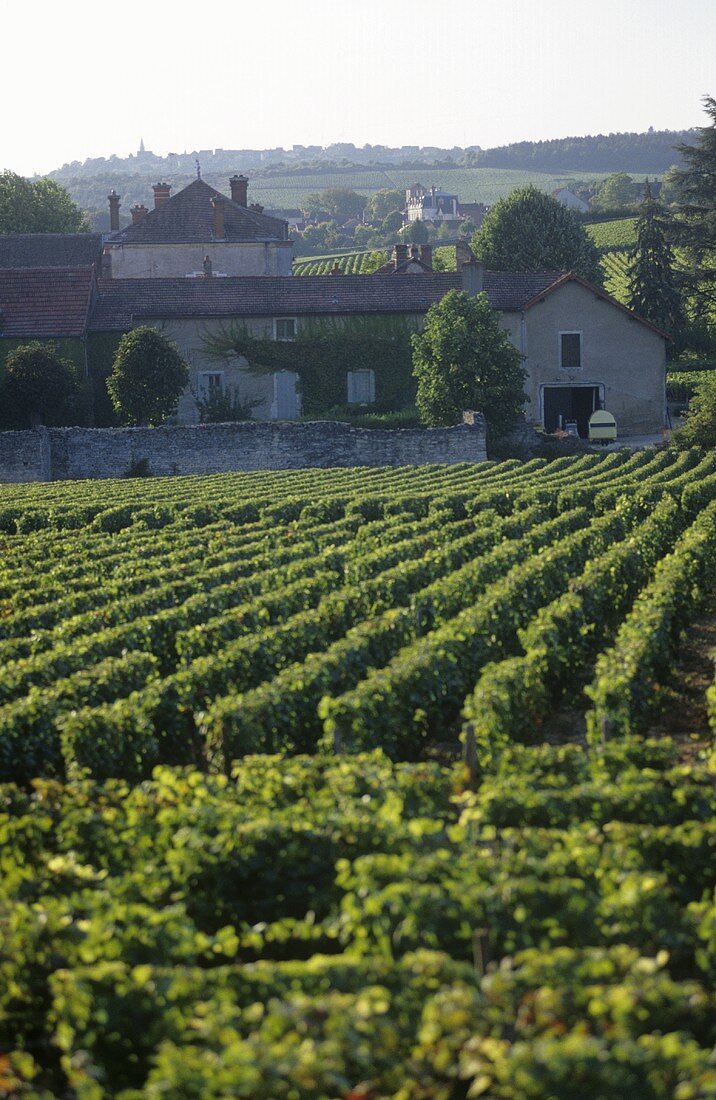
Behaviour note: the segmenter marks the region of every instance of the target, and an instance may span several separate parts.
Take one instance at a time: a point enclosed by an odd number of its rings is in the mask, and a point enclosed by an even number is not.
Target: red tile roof
[[[42,269],[0,269],[0,337],[20,337],[37,338],[83,336],[87,330],[94,285],[94,274],[91,268],[46,268]]]

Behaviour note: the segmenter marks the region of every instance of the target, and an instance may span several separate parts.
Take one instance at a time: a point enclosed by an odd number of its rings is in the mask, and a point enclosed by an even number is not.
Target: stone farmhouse
[[[214,387],[233,389],[242,401],[253,403],[255,419],[293,419],[301,414],[300,361],[295,369],[256,375],[242,358],[218,362],[207,352],[207,340],[239,324],[253,334],[291,342],[304,325],[322,317],[338,324],[351,317],[395,317],[419,324],[430,306],[452,289],[485,293],[525,363],[526,418],[552,431],[572,419],[584,436],[592,410],[604,406],[616,417],[620,435],[659,433],[665,422],[666,334],[572,272],[500,273],[486,271],[470,254],[457,273],[434,272],[430,248],[397,246],[392,262],[375,275],[291,276],[291,244],[285,224],[245,204],[244,177],[234,177],[231,200],[198,179],[175,196],[167,195],[125,229],[116,229],[103,240],[95,234],[0,237],[0,351],[30,339],[53,340],[97,381],[96,420],[103,423],[102,386],[120,336],[138,325],[153,324],[175,341],[191,366],[191,380],[177,412],[180,422],[191,423],[200,419],[196,398],[208,395]],[[347,363],[343,382],[346,404],[369,405],[380,398],[380,382],[371,370],[352,371]]]

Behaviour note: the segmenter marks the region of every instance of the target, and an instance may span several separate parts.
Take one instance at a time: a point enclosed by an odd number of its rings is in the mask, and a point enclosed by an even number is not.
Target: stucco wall
[[[36,480],[70,480],[117,477],[126,474],[135,463],[146,462],[152,475],[203,474],[217,472],[316,467],[394,466],[485,461],[486,457],[484,419],[475,413],[475,423],[440,429],[366,430],[335,422],[290,423],[279,422],[122,429],[40,429],[36,432],[0,432],[0,480],[12,482]]]
[[[525,409],[528,418],[539,422],[542,414],[540,401],[541,387],[547,384],[571,385],[584,384],[604,386],[605,407],[616,417],[619,435],[659,433],[665,421],[666,344],[664,339],[608,302],[576,283],[567,283],[524,314],[527,380],[525,386],[529,402]],[[561,370],[559,333],[582,332],[582,365],[580,370]],[[513,315],[510,324],[511,339],[519,349],[519,315]]]
[[[203,258],[208,255],[215,275],[292,275],[292,242],[254,242],[234,243],[208,242],[201,244],[143,245],[135,244],[110,248],[112,278],[180,277],[203,272]]]

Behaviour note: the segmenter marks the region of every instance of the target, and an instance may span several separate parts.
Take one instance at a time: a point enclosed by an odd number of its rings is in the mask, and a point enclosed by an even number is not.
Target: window
[[[582,368],[581,336],[581,332],[562,332],[560,335],[560,367],[564,370],[578,370]]]
[[[347,404],[372,404],[375,400],[375,375],[372,369],[347,372]]]
[[[296,339],[296,322],[295,318],[276,318],[274,321],[274,338],[278,341],[290,341]]]
[[[223,391],[223,372],[200,372],[199,377],[199,396],[205,399],[209,397],[216,396]]]

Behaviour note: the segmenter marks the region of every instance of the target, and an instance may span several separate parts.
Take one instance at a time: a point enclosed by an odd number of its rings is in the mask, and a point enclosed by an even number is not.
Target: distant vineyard
[[[342,274],[368,274],[374,272],[378,266],[386,262],[389,256],[388,251],[378,251],[373,250],[349,253],[340,253],[326,256],[302,258],[294,261],[293,268],[293,274],[299,276],[328,275],[337,266]]]
[[[587,232],[599,249],[603,251],[626,251],[634,247],[636,240],[636,226],[637,218],[624,218],[590,225],[586,226]]]
[[[387,262],[390,256],[390,249],[353,252],[344,252],[314,257],[299,258],[293,262],[293,275],[298,276],[328,275],[337,266],[342,274],[373,274],[378,267]],[[455,246],[436,247],[433,252],[435,269],[443,271],[456,271]]]
[[[629,262],[627,254],[621,251],[613,251],[605,254],[601,259],[601,263],[605,276],[605,289],[622,303],[626,304],[629,295],[628,288],[628,278]]]

